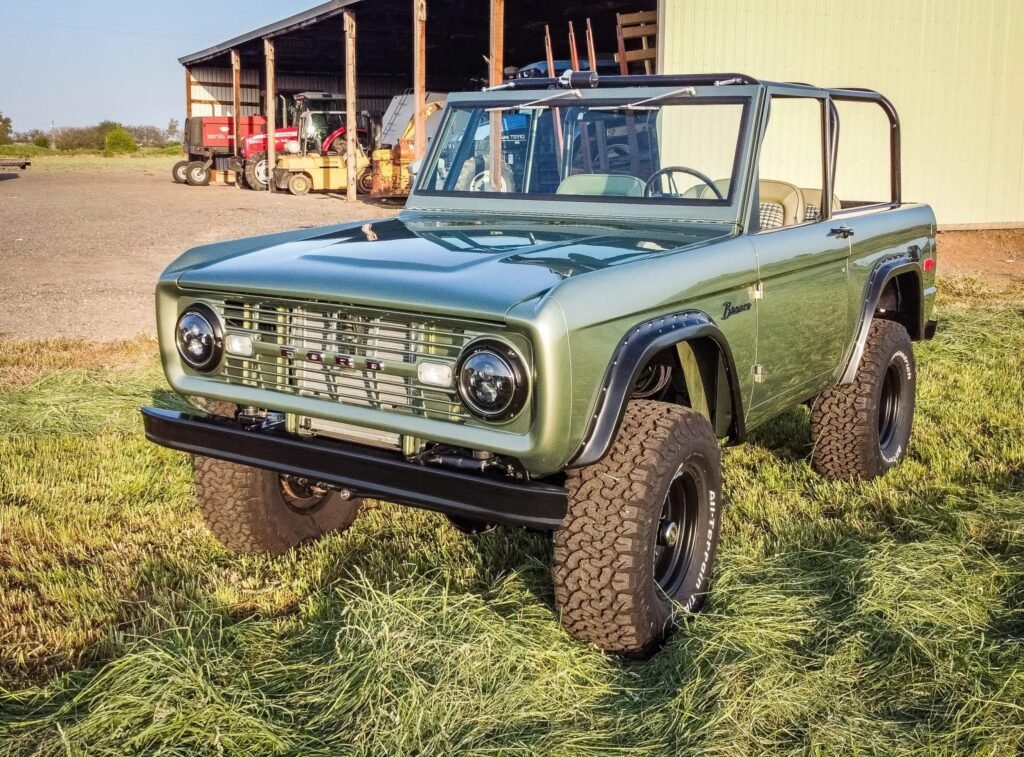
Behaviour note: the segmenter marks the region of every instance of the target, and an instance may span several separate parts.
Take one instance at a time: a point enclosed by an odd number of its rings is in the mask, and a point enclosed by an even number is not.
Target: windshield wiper
[[[560,91],[550,96],[534,100],[527,103],[504,106],[498,106],[486,108],[484,112],[492,112],[521,109],[530,109],[550,106],[545,104],[553,100],[564,97],[572,96],[578,99],[582,99],[582,94],[577,88],[568,92]]]
[[[590,107],[590,110],[625,110],[629,111],[638,110],[655,110],[658,108],[649,104],[669,97],[684,96],[693,97],[697,95],[695,87],[687,86],[659,95],[623,105],[597,106]]]

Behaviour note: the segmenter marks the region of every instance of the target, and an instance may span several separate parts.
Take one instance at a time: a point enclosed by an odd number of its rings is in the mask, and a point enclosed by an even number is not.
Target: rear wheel
[[[187,170],[189,165],[189,161],[183,160],[175,163],[172,169],[172,178],[175,183],[183,184],[187,183]]]
[[[254,154],[246,160],[244,168],[244,179],[250,188],[260,190],[267,190],[269,178],[267,156],[265,152],[259,152]]]
[[[371,193],[373,184],[372,171],[370,167],[367,167],[358,174],[357,183],[357,192],[360,194],[367,195]]]
[[[827,390],[815,400],[811,410],[810,426],[813,445],[812,465],[817,472],[829,478],[869,480],[883,474],[905,458],[911,434],[915,404],[916,368],[910,337],[902,325],[893,321],[876,319],[871,325],[862,358],[854,382]]]
[[[195,161],[188,164],[186,170],[187,183],[192,186],[205,186],[210,183],[211,175],[209,168],[204,162]]]
[[[295,173],[289,178],[288,185],[288,189],[290,193],[296,196],[301,196],[309,193],[312,187],[312,182],[309,176],[303,173]]]
[[[707,590],[720,531],[721,465],[718,443],[708,419],[690,409],[654,401],[631,401],[610,452],[597,464],[568,471],[569,509],[561,527],[554,535],[553,574],[556,603],[567,631],[610,652],[641,654],[657,646],[670,630],[676,607],[688,613],[700,609]]]

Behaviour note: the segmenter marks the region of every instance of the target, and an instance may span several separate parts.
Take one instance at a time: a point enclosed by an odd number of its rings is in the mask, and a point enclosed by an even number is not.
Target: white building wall
[[[769,80],[802,81],[825,86],[852,86],[876,89],[894,101],[902,121],[904,199],[931,203],[941,226],[1024,226],[1024,0],[660,0],[660,73],[741,72]],[[839,171],[866,172],[872,167],[852,159],[849,147],[840,158]],[[873,145],[865,145],[864,155],[878,155]],[[844,178],[854,184],[857,177],[849,173]]]

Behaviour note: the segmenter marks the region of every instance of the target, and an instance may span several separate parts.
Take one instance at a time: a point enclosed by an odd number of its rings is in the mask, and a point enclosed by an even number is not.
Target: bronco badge
[[[733,315],[748,311],[752,308],[752,303],[748,302],[741,305],[734,305],[730,302],[726,302],[724,305],[723,320],[730,318]]]

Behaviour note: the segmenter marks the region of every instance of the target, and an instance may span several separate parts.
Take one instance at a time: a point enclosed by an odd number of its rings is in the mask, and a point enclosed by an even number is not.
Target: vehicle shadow
[[[17,179],[21,177],[20,173],[16,172],[10,172],[0,171],[0,181],[5,181],[10,180]]]

